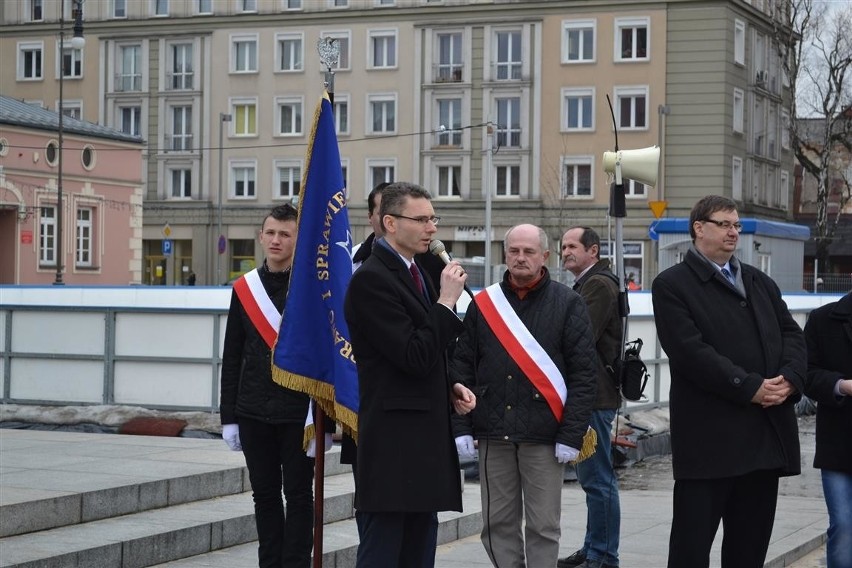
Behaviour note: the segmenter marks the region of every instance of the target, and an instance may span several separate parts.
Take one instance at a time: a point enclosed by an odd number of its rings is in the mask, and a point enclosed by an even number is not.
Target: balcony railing
[[[166,135],[166,148],[170,151],[189,152],[193,150],[192,144],[193,134],[181,134],[179,135]]]
[[[461,82],[463,78],[463,66],[460,62],[459,64],[438,64],[434,66],[434,79],[436,83],[457,82]]]
[[[115,76],[114,90],[117,92],[130,92],[141,91],[142,78],[141,74],[125,74],[117,73]]]
[[[189,90],[193,89],[193,84],[194,74],[192,70],[190,70],[179,72],[173,72],[167,73],[167,85],[170,90]]]

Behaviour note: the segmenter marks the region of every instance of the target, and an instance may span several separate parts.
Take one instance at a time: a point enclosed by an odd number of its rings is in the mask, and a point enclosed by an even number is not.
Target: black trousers
[[[252,487],[259,546],[259,568],[309,568],[311,564],[311,553],[313,542],[313,488],[314,458],[308,458],[302,448],[304,423],[270,424],[246,418],[238,418],[240,437]]]
[[[670,538],[668,568],[708,568],[710,552],[721,519],[723,532],[721,568],[763,568],[773,527],[776,508],[778,487],[778,473],[773,471],[758,471],[735,477],[705,480],[676,480],[674,490],[673,517]]]
[[[356,568],[433,568],[435,564],[438,519],[437,513],[431,512],[366,512],[356,511],[356,518],[360,539],[356,563]]]

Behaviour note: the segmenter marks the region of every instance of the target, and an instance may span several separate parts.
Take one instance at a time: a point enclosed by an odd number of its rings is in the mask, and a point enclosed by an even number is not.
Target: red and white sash
[[[282,313],[277,310],[264,288],[256,268],[255,269],[245,274],[234,283],[234,289],[251,322],[269,347],[273,348],[278,335],[282,317]]]
[[[497,283],[486,288],[475,296],[474,301],[491,329],[501,344],[526,376],[544,397],[557,421],[561,422],[567,394],[567,387],[559,370],[553,361],[519,318],[511,306]]]

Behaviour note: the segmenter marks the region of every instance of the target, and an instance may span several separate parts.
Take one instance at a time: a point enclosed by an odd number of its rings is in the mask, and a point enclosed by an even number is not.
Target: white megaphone
[[[615,175],[617,184],[623,183],[617,172],[619,168],[622,177],[655,187],[657,180],[660,151],[658,145],[646,148],[613,152],[607,151],[603,154],[604,172]]]

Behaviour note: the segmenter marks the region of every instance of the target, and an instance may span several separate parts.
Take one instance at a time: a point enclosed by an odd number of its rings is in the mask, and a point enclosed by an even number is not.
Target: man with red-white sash
[[[226,326],[222,360],[220,410],[224,440],[232,451],[242,451],[245,457],[253,494],[258,541],[258,567],[283,567],[306,568],[310,567],[313,538],[313,485],[314,459],[307,456],[303,448],[304,427],[309,405],[309,396],[278,385],[272,378],[271,351],[276,342],[287,295],[297,229],[297,211],[290,203],[274,207],[264,219],[259,235],[259,241],[265,255],[264,264],[239,278],[234,285]]]
[[[564,464],[577,460],[583,447],[595,398],[597,357],[592,327],[584,300],[575,292],[557,281],[552,281],[545,265],[549,255],[547,234],[537,226],[524,224],[510,228],[503,241],[507,269],[501,282],[478,293],[464,317],[465,330],[459,339],[451,366],[452,381],[460,381],[475,392],[479,404],[470,414],[453,417],[457,448],[462,459],[475,458],[475,439],[478,443],[483,522],[481,540],[493,564],[502,568],[556,566],[559,549],[561,504]]]

